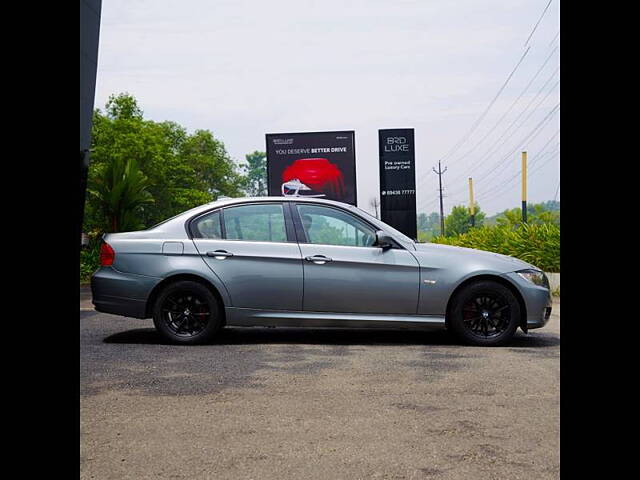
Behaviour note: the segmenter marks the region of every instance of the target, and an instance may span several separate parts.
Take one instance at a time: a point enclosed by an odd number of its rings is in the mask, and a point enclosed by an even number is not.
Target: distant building
[[[80,218],[78,236],[79,238],[82,230],[89,158],[89,150],[91,142],[92,116],[94,105],[98,50],[101,4],[101,0],[80,0]]]

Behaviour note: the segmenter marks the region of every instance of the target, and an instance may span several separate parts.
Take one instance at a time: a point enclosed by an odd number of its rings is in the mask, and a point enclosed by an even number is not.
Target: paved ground
[[[432,333],[282,329],[228,329],[213,345],[188,347],[163,345],[150,322],[90,312],[86,297],[80,313],[81,369],[81,479],[144,478],[261,479],[554,479],[559,478],[559,303],[555,304],[549,326],[526,335],[519,333],[508,348],[476,348],[457,345],[443,332]]]

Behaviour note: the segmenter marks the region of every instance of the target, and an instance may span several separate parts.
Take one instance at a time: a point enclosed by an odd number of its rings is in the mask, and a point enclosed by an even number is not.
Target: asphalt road
[[[85,291],[80,310],[80,365],[81,479],[103,479],[287,479],[559,479],[559,404],[560,304],[556,303],[548,326],[525,335],[519,332],[510,346],[499,348],[460,347],[444,332],[423,333],[392,331],[273,329],[226,329],[214,344],[194,347],[165,345],[156,334],[150,320],[138,320],[96,313],[92,309]]]

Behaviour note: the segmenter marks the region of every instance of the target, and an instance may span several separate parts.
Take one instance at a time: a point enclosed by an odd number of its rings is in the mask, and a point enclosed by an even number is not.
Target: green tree
[[[418,214],[417,219],[418,241],[423,242],[430,241],[434,237],[440,235],[440,216],[436,211],[429,214],[423,213]]]
[[[241,195],[244,181],[242,177],[238,172],[235,164],[226,151],[224,143],[214,138],[212,133],[207,130],[196,130],[193,135],[188,136],[182,144],[178,154],[178,165],[184,170],[175,188],[181,191],[188,190],[200,192],[202,198],[211,201],[220,196],[229,196],[233,197]],[[183,202],[179,208],[194,206],[205,202],[193,204]]]
[[[468,207],[462,205],[458,206],[454,206],[450,214],[445,219],[445,235],[448,237],[466,233],[471,229],[471,216]],[[475,227],[482,227],[486,215],[476,203],[475,222]]]
[[[242,164],[241,168],[246,177],[245,182],[245,187],[246,193],[250,196],[267,196],[267,176],[266,153],[259,151],[255,151],[246,155],[246,164]]]
[[[143,116],[143,112],[137,103],[137,102],[133,96],[127,93],[123,93],[118,95],[110,95],[105,107],[106,111],[110,118],[131,119],[135,119],[142,120]]]
[[[437,228],[439,229],[440,223],[440,218],[438,212],[433,212],[428,215],[425,213],[419,213],[417,220],[417,226],[418,230],[421,230],[425,231],[429,230],[433,230]]]
[[[497,226],[508,227],[518,227],[522,222],[522,212],[521,208],[514,208],[503,211],[496,219]]]
[[[237,171],[237,167],[228,154],[223,143],[206,130],[198,130],[189,135],[185,128],[172,121],[156,122],[144,119],[142,110],[134,97],[126,93],[110,96],[103,112],[96,108],[94,114],[89,182],[97,179],[106,165],[116,162],[134,160],[148,180],[147,190],[155,201],[151,204],[146,204],[135,210],[142,227],[150,226],[185,210],[216,199],[220,196],[239,196],[244,180]],[[87,202],[85,222],[87,231],[111,227],[105,221],[103,208],[99,206],[96,197],[90,197]]]
[[[147,204],[153,203],[153,198],[148,191],[149,181],[139,168],[135,160],[127,160],[117,159],[109,163],[104,164],[92,178],[87,190],[90,198],[94,199],[98,210],[103,215],[105,228],[112,232],[127,231],[139,229],[142,225],[139,214],[142,207]]]
[[[543,202],[540,205],[547,211],[559,211],[560,209],[560,202],[555,200],[551,200]]]
[[[559,206],[555,209],[556,205],[552,202],[545,202],[538,204],[527,204],[527,223],[533,225],[553,224],[559,226],[560,224],[560,215]],[[522,223],[522,208],[513,208],[501,212],[496,218],[497,225],[502,226],[507,226],[513,228],[519,227]]]
[[[527,205],[527,223],[534,224],[553,224],[560,225],[560,214],[559,210],[551,209],[545,203]]]

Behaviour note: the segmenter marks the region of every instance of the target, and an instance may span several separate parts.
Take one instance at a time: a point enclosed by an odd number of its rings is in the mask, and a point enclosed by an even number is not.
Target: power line
[[[477,166],[483,163],[482,161],[489,156],[490,152],[515,124],[529,109],[531,105],[540,95],[559,70],[559,65],[545,82],[535,95],[520,113],[480,158],[478,161],[471,165],[470,169],[453,179],[452,183],[456,184],[458,180],[472,173]],[[528,90],[531,85],[535,80],[559,47],[556,46],[547,57],[541,66],[531,79],[527,85],[505,113],[485,136],[485,137],[478,142],[475,147],[456,160],[460,160],[477,148],[495,129]],[[531,115],[529,115],[505,140],[495,151],[499,150],[508,140],[513,134],[523,126]],[[424,183],[426,179],[426,173],[420,178],[420,183]],[[545,96],[545,100],[550,95],[551,91]],[[542,103],[543,99],[538,105]]]
[[[498,196],[516,179],[521,175],[521,168],[518,171],[506,180],[499,186],[492,190],[486,190],[478,195],[478,200],[489,200]],[[559,149],[552,151],[548,151],[535,157],[536,161],[541,159],[548,155],[551,157],[558,152]]]
[[[541,171],[542,167],[547,164],[557,156],[559,156],[559,149],[552,152],[551,151],[551,155],[542,163],[538,165],[538,168],[529,172],[528,177],[530,178],[534,177],[537,172]],[[521,169],[516,175],[516,177],[520,175],[521,173]],[[494,197],[490,197],[490,199],[496,198],[496,195],[492,196]]]
[[[423,210],[438,200],[438,197],[436,197],[424,202],[420,202],[418,210]]]
[[[552,1],[553,0],[549,0],[545,8],[530,34],[525,43],[524,46],[527,46],[529,41],[533,35],[546,12]]]
[[[482,200],[483,201],[491,200],[500,196],[513,181],[514,180],[521,175],[522,170],[520,168],[516,173],[502,183],[500,186],[493,190],[488,191],[486,190],[478,195],[478,201]],[[559,152],[559,147],[555,151],[548,151],[535,157],[533,164],[548,155],[550,156],[546,161],[539,165],[538,168],[530,172],[529,177],[531,177],[536,172],[551,159],[554,158],[555,154]]]
[[[538,161],[548,155],[554,155],[559,149],[560,144],[558,143],[555,150],[549,150],[535,156],[529,166],[529,168],[535,166]],[[490,194],[503,188],[507,184],[514,178],[521,174],[519,169],[513,176],[504,181],[494,190],[489,190],[488,186],[485,186],[485,195]],[[539,150],[543,151],[547,146],[557,135],[559,131]],[[482,197],[483,193],[478,196]]]
[[[551,142],[559,135],[560,131],[560,129],[559,129],[554,133],[556,134],[552,135],[542,147],[537,150],[541,151],[544,151]],[[534,157],[530,165],[530,167],[534,166],[540,157],[545,155],[549,153],[549,151],[548,150],[545,154],[537,155]],[[484,186],[486,190],[491,184]]]
[[[537,155],[531,163],[530,166],[531,167],[535,166],[538,161],[543,158],[547,155],[552,155],[559,151],[560,146],[560,142],[558,142],[555,146],[555,150],[549,150],[543,153],[544,154]],[[545,145],[541,150],[543,150],[547,146]]]
[[[506,87],[512,77],[515,73],[530,50],[530,45],[524,52],[511,72],[497,93],[487,107],[474,123],[468,132],[455,144],[453,148],[442,157],[439,161],[445,160],[453,155],[470,137],[480,124]],[[541,66],[536,72],[525,88],[507,110],[494,125],[491,129],[474,147],[461,157],[456,160],[460,160],[472,152],[492,133],[518,102],[538,76],[558,48],[557,44],[552,51],[547,57]],[[525,45],[526,46],[546,12],[552,0],[549,0],[541,16],[529,36]],[[561,32],[559,30],[548,46],[549,49]],[[424,183],[427,178],[427,172],[421,176],[420,183]],[[548,83],[558,70],[557,68],[550,78],[545,83],[541,90],[544,89]],[[523,112],[516,119],[507,129],[500,138],[510,129],[513,124],[525,112]],[[420,204],[424,206],[430,205],[436,199]],[[530,105],[541,92],[540,91],[529,104],[524,111],[526,111]],[[516,131],[527,121],[530,116],[516,129]],[[492,145],[487,152],[487,154],[491,151]]]
[[[492,199],[498,196],[521,172],[519,169],[515,174],[505,180],[500,180],[501,184],[494,189],[490,189],[490,184],[484,186],[483,191],[477,195],[477,201],[484,201]],[[533,140],[542,131],[541,126],[544,122],[550,118],[559,104],[558,104],[521,142],[502,160],[506,159],[510,156],[530,137],[528,140]],[[535,166],[539,160],[548,155],[552,156],[558,152],[560,144],[558,143],[555,150],[536,155],[532,160],[530,167]],[[561,129],[558,129],[546,142],[539,150],[542,151],[559,135]],[[438,199],[436,198],[421,204],[420,209],[424,209]],[[443,196],[457,197],[459,190],[455,190],[453,194],[447,195]],[[537,169],[532,171],[531,174],[538,170],[542,165]],[[464,203],[464,201],[458,201],[458,203]],[[482,180],[487,177],[486,176],[480,179]],[[543,165],[547,163],[543,161]]]
[[[418,213],[423,212],[432,212],[436,210],[437,209],[433,208],[428,204],[426,204],[426,205],[418,207],[417,210]]]
[[[518,148],[527,142],[533,140],[540,132],[543,125],[551,119],[553,115],[559,111],[560,103],[558,102],[554,107],[538,124],[533,130],[519,142],[517,143],[516,147],[511,150],[506,156],[494,166],[494,168],[485,173],[484,176],[480,177],[479,180],[480,181],[485,178],[508,159]]]
[[[478,201],[484,201],[492,199],[500,195],[513,180],[521,173],[521,169],[505,181],[504,179],[499,186],[494,189],[490,189],[486,186],[482,188],[483,192],[478,194]],[[531,165],[533,165],[542,158],[548,154],[552,156],[558,152],[559,148],[554,151],[550,152],[546,152],[542,154],[537,155]],[[510,154],[511,156],[517,150],[517,146]],[[535,171],[538,169],[532,171],[531,174]],[[542,163],[545,164],[546,162]]]
[[[455,161],[461,160],[467,156],[474,151],[477,147],[481,145],[484,140],[489,136],[511,111],[514,107],[528,90],[529,88],[549,61],[552,55],[557,51],[558,47],[555,47],[547,57],[546,59],[531,79],[527,85],[506,111],[504,113],[497,121],[493,126],[475,146],[466,153],[460,157],[458,157]],[[552,77],[554,76],[556,72],[552,73]],[[545,84],[542,88],[546,87],[546,82]]]
[[[560,181],[559,179],[558,184],[554,197],[553,201],[555,202],[557,198],[559,192],[560,186]]]
[[[454,147],[438,161],[442,161],[451,156],[454,152],[458,150],[475,130],[494,104],[497,99],[506,87],[508,83],[521,64],[531,47],[528,47],[522,55],[517,63],[505,81],[489,104],[480,116],[474,123],[470,129]]]
[[[556,156],[554,155],[551,156],[551,157],[546,160],[542,163],[538,165],[538,167],[534,170],[531,171],[531,174],[541,170],[543,166],[547,164],[552,159]],[[556,150],[557,151],[553,153],[557,153],[560,151]]]
[[[514,129],[496,149],[495,147],[511,129],[522,116],[522,115],[528,111],[533,102],[535,102],[547,85],[559,70],[559,66],[556,69],[526,106],[478,160],[478,161],[471,165],[469,169],[465,173],[458,176],[453,179],[452,183],[457,183],[457,181],[471,173],[479,166],[484,164],[484,160],[488,158],[491,154],[500,150],[508,141],[528,120],[536,111],[539,106],[548,98],[559,82],[558,80],[531,112],[518,126],[515,130]]]
[[[488,171],[481,176],[477,178],[479,184],[491,173],[507,161],[512,154],[523,144],[528,141],[532,141],[542,131],[541,128],[551,117],[559,107],[560,103],[559,103],[549,112],[537,126],[533,129],[508,153],[503,157]],[[505,140],[494,152],[500,150],[507,142],[527,121],[536,110],[537,106],[527,117]],[[483,160],[488,157],[496,143],[499,141],[521,115],[524,111],[512,123],[503,134],[481,158],[479,163],[476,165],[481,165]],[[547,98],[553,89],[537,104],[539,105]],[[457,192],[461,190],[459,189],[454,191]],[[470,170],[474,170],[473,166]]]
[[[514,175],[498,189],[494,191],[490,192],[488,196],[486,195],[482,198],[482,202],[488,202],[494,200],[499,197],[504,193],[506,193],[506,187],[510,186],[514,179],[517,179],[521,174],[522,170],[521,169]],[[559,148],[553,152],[547,152],[543,155],[542,155],[537,158],[542,158],[545,154],[551,153],[550,157],[546,161],[539,165],[537,169],[529,173],[528,177],[531,178],[535,176],[535,174],[541,170],[542,166],[546,165],[549,161],[556,157],[557,153],[559,156]]]

